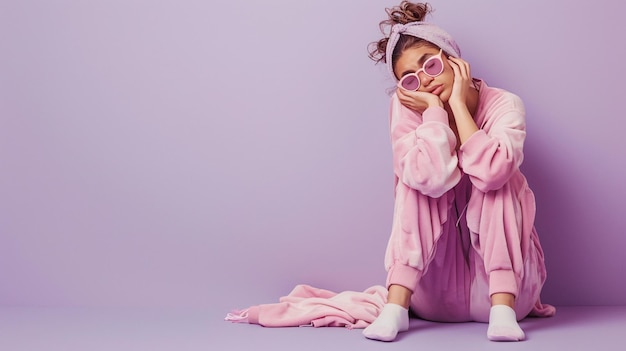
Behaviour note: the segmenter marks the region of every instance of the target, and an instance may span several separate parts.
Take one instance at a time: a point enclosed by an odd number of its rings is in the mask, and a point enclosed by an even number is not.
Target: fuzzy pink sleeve
[[[391,103],[391,138],[392,142],[394,171],[399,181],[425,195],[436,198],[441,196],[460,181],[461,174],[458,166],[458,160],[455,150],[456,138],[449,126],[447,113],[443,108],[433,107],[426,109],[422,115],[402,105],[394,93]]]
[[[472,183],[478,189],[485,192],[501,188],[519,168],[523,160],[523,147],[526,134],[525,129],[525,112],[521,99],[513,94],[507,93],[501,96],[496,104],[490,108],[485,119],[484,126],[470,137],[460,148],[459,163],[464,172],[468,174]]]

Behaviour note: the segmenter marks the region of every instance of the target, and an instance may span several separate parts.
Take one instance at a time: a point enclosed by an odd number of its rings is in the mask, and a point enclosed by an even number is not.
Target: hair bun
[[[428,14],[432,12],[431,6],[427,3],[413,3],[409,1],[404,0],[397,6],[391,8],[387,8],[386,11],[389,17],[387,24],[393,25],[394,24],[405,24],[418,21],[423,21]]]
[[[396,24],[405,24],[418,21],[423,21],[428,14],[432,12],[432,7],[427,3],[414,3],[404,0],[397,6],[385,9],[388,16],[388,18],[380,22],[379,27],[385,37],[376,42],[370,43],[368,47],[369,57],[376,62],[386,62],[386,47],[388,39],[388,34],[390,31],[392,26]]]

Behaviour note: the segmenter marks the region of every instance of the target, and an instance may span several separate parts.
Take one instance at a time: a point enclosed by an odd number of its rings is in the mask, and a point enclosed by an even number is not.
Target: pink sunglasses
[[[444,66],[442,58],[442,50],[441,48],[438,54],[427,59],[419,70],[415,72],[404,75],[399,81],[398,86],[406,90],[413,91],[417,91],[421,85],[420,79],[418,73],[423,71],[427,75],[431,77],[435,77],[439,75],[443,72]]]

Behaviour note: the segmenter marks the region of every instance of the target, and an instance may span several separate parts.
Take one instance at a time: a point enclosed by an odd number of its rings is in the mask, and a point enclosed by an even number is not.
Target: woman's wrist
[[[452,111],[457,111],[465,109],[465,110],[469,110],[469,109],[466,103],[462,101],[458,100],[452,100],[452,99],[448,101],[449,106]]]
[[[443,102],[440,99],[436,98],[437,99],[431,99],[427,102],[428,106],[428,108],[434,107],[438,107],[443,108],[444,106]]]

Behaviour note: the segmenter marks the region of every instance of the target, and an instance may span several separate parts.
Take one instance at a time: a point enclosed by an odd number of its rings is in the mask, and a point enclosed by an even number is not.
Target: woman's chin
[[[448,102],[450,97],[450,93],[446,90],[444,90],[439,96],[440,100],[444,103],[446,103]]]

